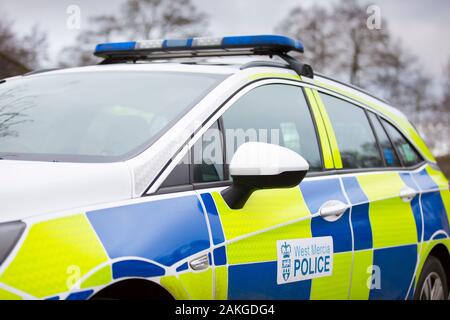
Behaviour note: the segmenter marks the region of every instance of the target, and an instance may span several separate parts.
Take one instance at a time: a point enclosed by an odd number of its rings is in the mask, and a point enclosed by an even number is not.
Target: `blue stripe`
[[[229,266],[228,273],[229,280],[228,297],[230,299],[254,300],[277,299],[291,299],[306,300],[310,298],[311,280],[300,281],[281,285],[277,285],[277,262],[267,262],[263,263],[247,264],[241,265]]]
[[[417,245],[410,245],[404,246],[374,250],[374,256],[373,265],[379,267],[380,285],[380,289],[372,288],[370,291],[369,299],[374,300],[394,300],[399,299],[403,300],[407,297],[407,293],[413,277],[417,260]]]
[[[115,258],[129,256],[142,257],[169,266],[200,251],[208,249],[210,245],[209,234],[203,210],[199,199],[195,196],[184,196],[173,198],[93,211],[86,213],[88,217],[110,257]]]
[[[412,175],[417,184],[419,185],[422,190],[422,194],[420,199],[422,206],[422,210],[424,222],[424,241],[428,241],[436,231],[443,230],[449,234],[450,232],[449,223],[445,207],[439,190],[437,190],[438,186],[429,175],[425,168],[418,173],[413,173]]]
[[[186,262],[184,263],[178,267],[176,269],[177,272],[180,272],[188,269],[189,267],[188,263]]]
[[[220,244],[225,241],[223,232],[219,215],[215,204],[211,194],[209,193],[204,193],[200,195],[205,207],[211,230],[212,233],[212,237],[214,245]]]
[[[217,266],[224,265],[227,263],[226,252],[225,247],[224,246],[214,249],[214,264]]]
[[[86,291],[81,291],[73,293],[72,293],[65,299],[68,300],[85,300],[89,298],[92,294],[95,291],[91,290],[84,290]]]
[[[448,218],[447,217],[445,206],[444,206],[440,192],[432,192],[428,193],[423,193],[421,197],[424,223],[424,241],[430,240],[432,236],[436,231],[443,230],[449,234],[450,234]]]
[[[411,209],[412,209],[416,225],[416,229],[419,242],[422,238],[422,220],[420,204],[420,200],[419,196],[416,196],[411,202]],[[417,186],[414,181],[413,177],[408,173],[400,173],[400,176],[405,184],[409,187],[415,190],[419,191]]]
[[[148,277],[161,276],[165,274],[165,270],[159,266],[145,261],[137,260],[126,260],[124,261],[117,262],[112,265],[113,277],[115,279],[126,277],[143,277],[147,278]]]
[[[354,249],[359,250],[370,249],[373,245],[373,240],[369,214],[369,206],[368,199],[364,193],[355,177],[347,177],[342,180],[349,199],[353,205],[352,208],[351,220],[354,237]]]
[[[437,185],[428,174],[426,170],[427,169],[424,169],[417,173],[412,173],[413,178],[422,190],[438,189]]]
[[[347,210],[344,214],[339,220],[332,222],[327,221],[320,217],[316,217],[312,219],[311,224],[312,237],[317,237],[332,236],[333,240],[333,247],[334,253],[352,251],[352,243],[350,223],[349,218],[349,214],[350,210]]]
[[[329,179],[308,181],[304,181],[300,184],[300,188],[302,192],[305,201],[311,213],[317,213],[322,205],[326,202],[332,200],[338,200],[347,203],[347,201],[342,191],[339,179],[333,178],[334,179]]]
[[[342,191],[339,179],[334,178],[332,179],[306,181],[301,183],[300,187],[305,201],[309,209],[313,213],[318,212],[321,206],[328,201],[333,200],[339,200],[344,203],[348,203]],[[349,217],[349,210],[347,210],[341,218],[334,222],[328,222],[319,216],[312,219],[311,224],[311,229],[313,237],[332,236],[334,252],[344,252],[352,250],[352,246],[351,231]]]

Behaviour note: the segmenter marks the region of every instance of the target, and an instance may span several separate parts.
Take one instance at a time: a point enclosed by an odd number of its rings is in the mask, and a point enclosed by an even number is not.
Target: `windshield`
[[[121,160],[137,154],[146,148],[223,79],[224,75],[218,75],[177,72],[120,72],[106,71],[43,75],[8,81],[0,85],[0,158],[5,159],[84,162],[103,162]]]

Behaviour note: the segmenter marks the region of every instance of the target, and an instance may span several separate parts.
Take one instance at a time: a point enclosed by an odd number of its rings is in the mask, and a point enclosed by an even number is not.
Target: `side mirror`
[[[228,188],[222,191],[222,196],[230,208],[235,209],[241,209],[253,192],[260,189],[289,188],[299,185],[309,169],[309,165],[304,158],[292,150],[276,145],[258,142],[249,142],[243,144],[238,148],[233,157],[230,164],[230,174],[233,179],[232,185]]]

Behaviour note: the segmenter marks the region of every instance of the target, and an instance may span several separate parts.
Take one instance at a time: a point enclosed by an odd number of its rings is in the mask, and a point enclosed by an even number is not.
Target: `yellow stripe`
[[[227,246],[227,258],[229,264],[252,263],[258,262],[273,261],[277,260],[277,250],[276,246],[277,240],[289,239],[308,238],[312,238],[311,229],[311,219],[307,218],[306,220],[286,226],[278,228],[232,243]]]
[[[352,252],[348,252],[344,253],[339,253],[334,255],[333,262],[332,275],[327,277],[322,277],[313,279],[312,282],[310,298],[312,300],[347,300],[350,284],[350,278],[352,262]]]
[[[196,300],[210,300],[213,298],[212,285],[212,269],[210,268],[206,270],[201,272],[194,272],[182,273],[179,277],[180,281],[188,293],[191,299]]]
[[[85,288],[89,288],[109,284],[112,280],[112,274],[111,267],[112,266],[108,265],[103,267],[98,270],[93,274],[86,279],[81,285],[80,288],[84,289]]]
[[[24,299],[20,296],[5,290],[1,288],[0,289],[0,300],[21,300]]]
[[[227,266],[219,266],[215,268],[215,299],[218,300],[226,300],[228,296],[228,271]]]
[[[336,92],[342,95],[352,99],[360,103],[372,108],[377,111],[383,114],[392,120],[396,124],[402,128],[406,132],[404,132],[412,141],[416,146],[429,161],[436,162],[436,160],[428,148],[423,140],[414,128],[409,121],[398,115],[388,110],[384,107],[376,103],[367,100],[359,96],[343,90],[335,86],[330,85],[319,81],[315,81],[316,85]]]
[[[313,90],[314,97],[319,108],[323,121],[325,125],[334,160],[334,165],[337,170],[343,168],[342,162],[334,130],[323,102],[319,94],[316,90]]]
[[[373,263],[373,250],[366,250],[362,251],[354,251],[354,260],[353,265],[351,286],[350,295],[350,300],[368,300],[369,296],[371,280],[371,275],[370,268]]]
[[[167,290],[175,299],[180,300],[188,300],[189,296],[185,290],[176,276],[165,276],[160,278],[160,282],[161,286]]]
[[[417,234],[415,221],[410,203],[402,200],[399,195],[401,190],[405,185],[398,173],[383,173],[381,174],[368,174],[357,176],[357,180],[370,202],[369,211],[369,217],[372,229],[373,243],[373,248],[379,248],[417,243]]]
[[[304,88],[305,92],[313,113],[314,118],[317,126],[323,156],[324,160],[324,165],[326,169],[333,169],[334,167],[333,159],[329,142],[326,130],[325,125],[321,116],[319,108],[312,90],[308,88]]]
[[[309,210],[304,200],[299,187],[298,186],[288,189],[271,189],[255,191],[242,209],[236,210],[230,209],[218,192],[213,192],[212,195],[217,207],[226,239],[229,240],[254,232],[259,231],[281,224],[298,219],[311,216]]]
[[[44,297],[67,291],[72,285],[93,268],[107,260],[107,256],[95,233],[84,214],[79,214],[38,223],[32,226],[25,240],[13,261],[1,276],[0,281],[10,286],[37,297]]]

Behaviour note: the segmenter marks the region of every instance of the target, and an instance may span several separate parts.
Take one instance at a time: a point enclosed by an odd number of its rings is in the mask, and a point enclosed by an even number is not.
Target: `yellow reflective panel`
[[[373,250],[369,249],[371,250],[357,251],[354,252],[354,258],[351,283],[350,296],[350,300],[368,300],[369,296],[371,281],[373,258]]]
[[[409,202],[404,202],[399,196],[401,190],[405,186],[398,173],[383,173],[379,174],[369,174],[357,176],[357,180],[370,202],[369,207],[369,216],[372,230],[373,242],[373,248],[379,248],[417,243],[417,234],[414,216]]]
[[[176,276],[165,276],[160,278],[160,282],[161,286],[167,290],[175,299],[180,300],[186,300],[190,299],[188,294],[181,284],[179,280]]]
[[[304,88],[305,92],[310,105],[312,110],[313,116],[315,120],[321,146],[323,156],[324,166],[327,169],[333,169],[334,167],[333,158],[328,138],[326,130],[325,125],[321,116],[320,111],[318,106],[312,89]]]
[[[411,140],[427,159],[433,162],[436,162],[436,160],[426,145],[424,141],[420,136],[415,129],[408,120],[392,112],[381,105],[378,104],[365,99],[360,96],[341,89],[335,86],[330,85],[319,81],[314,82],[319,86],[335,92],[352,99],[360,103],[372,108],[377,111],[386,116],[399,126],[402,130]]]
[[[0,281],[8,285],[37,297],[45,297],[67,291],[83,276],[93,268],[107,260],[107,256],[100,242],[84,214],[79,214],[38,223],[32,226],[25,240],[14,259],[1,276]]]
[[[85,288],[89,288],[109,284],[112,280],[112,274],[111,267],[110,265],[106,265],[95,272],[90,276],[82,283],[80,287],[83,289]]]
[[[405,185],[403,181],[398,173],[390,172],[385,173],[372,173],[360,175],[357,176],[357,179],[360,185],[370,202],[374,201],[394,197],[399,197],[400,191]]]
[[[218,300],[226,300],[228,296],[228,267],[226,266],[217,266],[219,267],[215,267],[215,299]]]
[[[450,221],[450,193],[448,190],[444,190],[440,192],[443,201],[447,216],[449,223]]]
[[[229,264],[234,264],[258,262],[274,261],[277,260],[277,248],[276,246],[277,240],[291,239],[308,238],[312,238],[311,229],[311,218],[305,218],[305,220],[285,226],[273,229],[254,236],[249,237],[232,243],[227,246],[227,259]]]
[[[429,164],[426,168],[426,170],[429,175],[432,179],[437,185],[440,189],[443,189],[448,190],[449,185],[448,182],[447,178],[445,176],[442,171],[433,169]]]
[[[242,209],[236,210],[230,209],[222,197],[219,192],[213,192],[212,195],[217,207],[226,239],[230,240],[256,231],[260,231],[271,227],[298,219],[309,217],[310,213],[308,209],[301,193],[300,188],[298,186],[288,189],[272,189],[255,191]]]
[[[212,269],[210,268],[206,270],[201,272],[191,272],[183,273],[179,275],[179,279],[183,286],[189,294],[190,299],[197,300],[213,300],[213,286]]]
[[[350,286],[350,279],[352,264],[352,252],[348,252],[344,253],[338,253],[333,255],[333,269],[331,276],[312,279],[312,282],[310,298],[312,300],[347,300]]]
[[[1,288],[0,289],[0,300],[22,300],[24,299],[20,296],[8,291]]]
[[[335,168],[339,169],[343,168],[342,162],[335,133],[330,119],[327,112],[322,100],[320,96],[316,90],[313,90],[314,95],[321,114],[323,120],[326,128],[330,145],[332,152],[334,163]]]

